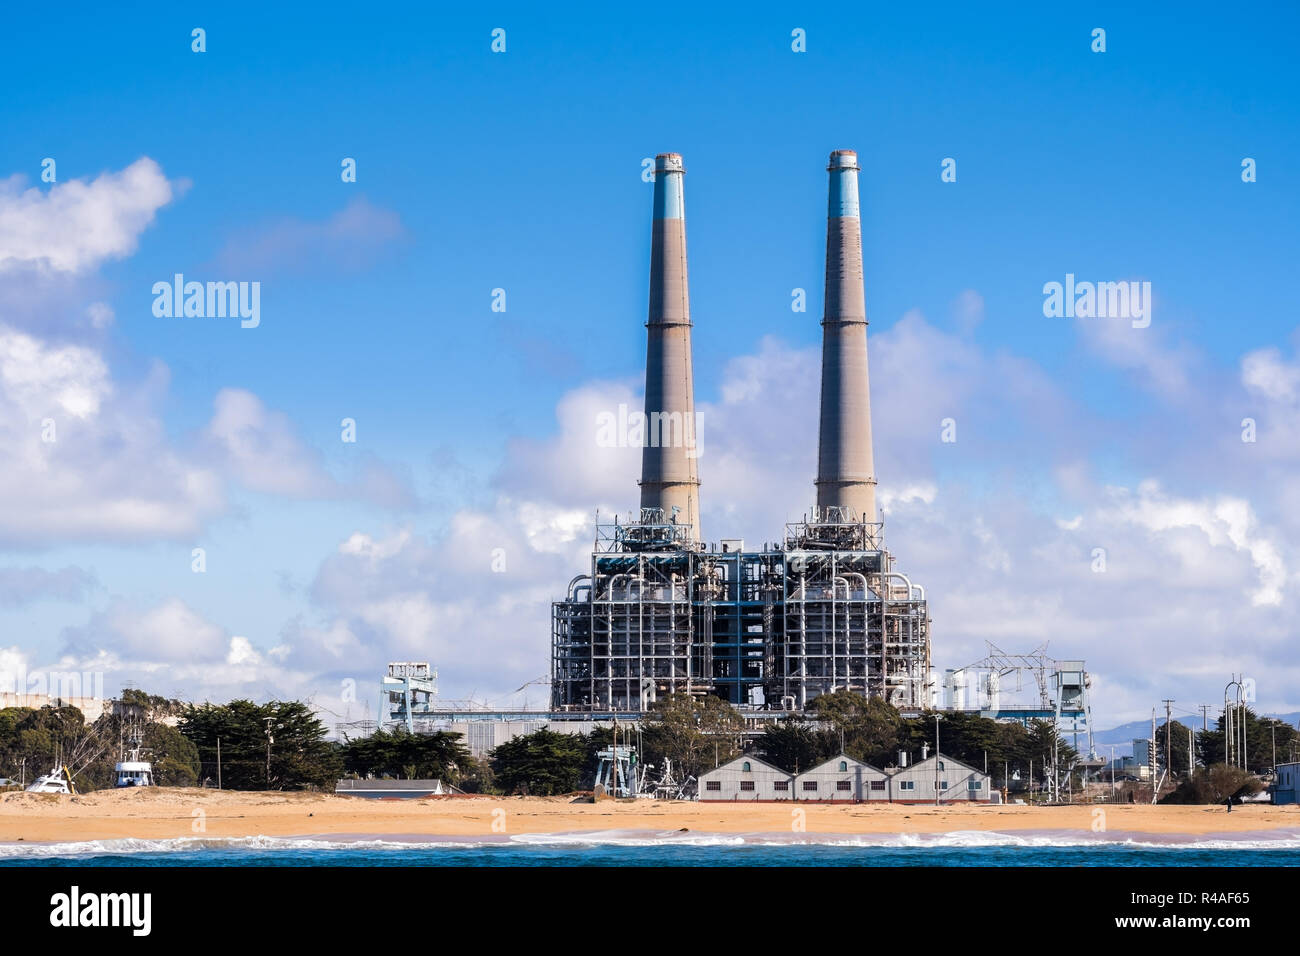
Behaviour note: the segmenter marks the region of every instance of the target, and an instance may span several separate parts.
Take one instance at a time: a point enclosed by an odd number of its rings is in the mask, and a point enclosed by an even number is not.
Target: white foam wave
[[[566,833],[525,834],[459,838],[413,835],[403,838],[371,838],[364,835],[341,837],[282,837],[260,836],[231,838],[203,837],[156,839],[127,838],[59,843],[0,843],[0,860],[78,858],[143,854],[190,854],[212,849],[275,852],[404,852],[489,848],[538,848],[656,847],[665,846],[726,848],[753,847],[831,847],[872,849],[936,849],[1118,847],[1176,850],[1300,850],[1300,831],[1274,831],[1200,837],[1130,833],[1079,833],[1075,831],[1031,831],[1025,832],[965,831],[925,834],[828,834],[716,833],[672,831],[610,830]]]

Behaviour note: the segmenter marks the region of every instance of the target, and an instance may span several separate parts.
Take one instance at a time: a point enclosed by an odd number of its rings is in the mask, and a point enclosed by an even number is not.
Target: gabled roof
[[[955,765],[968,771],[985,776],[985,772],[969,765],[950,755],[939,753],[930,756],[907,767],[899,769],[896,773],[903,772],[930,765],[938,759],[944,760],[946,765]]]
[[[884,776],[884,772],[877,767],[856,759],[844,753],[841,753],[819,764],[800,772],[799,776],[821,772],[845,772],[838,770],[838,763],[843,761],[848,763],[850,771],[856,768],[862,768]]]
[[[789,777],[793,775],[752,755],[743,754],[717,767],[702,774],[700,780],[716,772],[733,768],[738,769],[745,761],[755,765],[754,769],[760,768],[773,772],[782,776]]]

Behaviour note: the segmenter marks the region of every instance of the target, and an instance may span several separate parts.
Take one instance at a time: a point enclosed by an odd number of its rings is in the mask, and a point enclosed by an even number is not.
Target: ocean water
[[[997,833],[981,832],[891,836],[661,833],[638,831],[608,831],[600,833],[529,835],[466,839],[434,838],[418,835],[378,839],[364,835],[230,838],[128,839],[56,844],[14,843],[0,845],[0,867],[93,865],[139,867],[210,866],[446,866],[469,867],[642,866],[735,867],[1079,866],[1300,866],[1300,831],[1184,837],[1117,833],[1081,836],[1076,832]]]

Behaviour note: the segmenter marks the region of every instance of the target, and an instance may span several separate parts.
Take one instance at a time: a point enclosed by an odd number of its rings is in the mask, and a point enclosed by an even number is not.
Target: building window
[[[706,791],[721,791],[721,781],[706,781]]]
[[[755,786],[754,781],[750,780],[740,782],[740,791],[755,791]]]
[[[743,762],[742,768],[743,772],[751,772],[751,766],[750,762]]]
[[[945,791],[949,788],[946,780],[942,780],[940,781],[936,781],[936,790]]]
[[[817,791],[817,782],[813,780],[807,780],[802,782],[802,789],[805,791]]]
[[[773,782],[773,788],[777,791],[789,791],[789,781],[778,780]]]
[[[900,781],[900,790],[907,791],[911,791],[915,789],[915,781],[907,780],[905,781]]]
[[[982,781],[972,780],[968,782],[968,789],[971,791],[978,791],[982,790]]]
[[[846,780],[841,781],[837,781],[837,786],[836,784],[837,791],[851,791],[851,782]]]
[[[943,761],[939,759],[938,764],[938,770],[943,771],[946,769]]]
[[[872,780],[870,783],[870,790],[878,792],[886,790],[886,781],[882,780]]]
[[[840,761],[839,766],[839,772],[845,772],[849,769],[846,761]]]

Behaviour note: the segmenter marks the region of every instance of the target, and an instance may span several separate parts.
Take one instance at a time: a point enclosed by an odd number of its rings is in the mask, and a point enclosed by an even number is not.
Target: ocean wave
[[[672,846],[690,848],[832,847],[836,848],[933,850],[1019,848],[1039,849],[1066,848],[1189,850],[1300,850],[1300,832],[1288,830],[1200,836],[1119,832],[1083,833],[1076,831],[961,831],[896,834],[723,833],[686,831],[607,830],[563,833],[545,833],[465,837],[433,837],[417,834],[376,837],[363,834],[286,837],[192,837],[157,839],[126,838],[56,843],[0,843],[0,860],[77,859],[154,854],[183,856],[211,851],[241,851],[271,853],[406,852],[487,849],[547,849],[556,850],[613,847],[643,848]]]
[[[198,837],[158,839],[126,838],[54,843],[16,843],[0,844],[0,859],[80,857],[170,853],[181,854],[215,850],[282,851],[355,851],[360,850],[391,851],[430,850],[460,848],[497,842],[479,838],[470,840],[414,838],[348,838],[251,836],[247,837]]]

